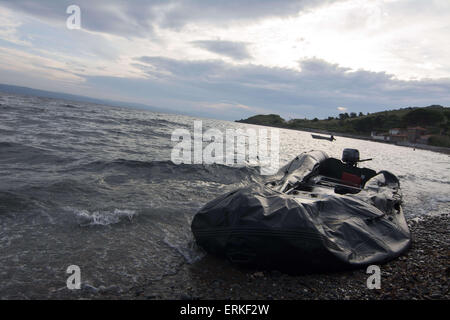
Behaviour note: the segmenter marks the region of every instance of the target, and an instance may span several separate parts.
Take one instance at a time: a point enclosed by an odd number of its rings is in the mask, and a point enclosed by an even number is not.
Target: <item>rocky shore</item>
[[[412,248],[403,256],[381,266],[381,289],[368,289],[366,284],[368,276],[366,269],[326,274],[312,274],[297,276],[292,276],[273,271],[245,270],[239,269],[223,260],[208,256],[195,264],[183,266],[180,271],[153,283],[151,282],[134,288],[127,292],[113,294],[105,292],[95,297],[102,299],[181,299],[192,300],[215,299],[276,299],[377,299],[449,299],[449,278],[450,274],[449,261],[450,254],[449,239],[449,217],[447,213],[437,217],[428,217],[421,220],[413,220],[409,222],[413,240]]]

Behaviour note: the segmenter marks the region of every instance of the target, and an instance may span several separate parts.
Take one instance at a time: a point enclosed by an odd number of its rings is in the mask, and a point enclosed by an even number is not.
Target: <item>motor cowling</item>
[[[353,149],[347,148],[343,150],[342,158],[342,162],[346,163],[346,164],[354,166],[359,162],[360,158],[359,152],[357,149]]]

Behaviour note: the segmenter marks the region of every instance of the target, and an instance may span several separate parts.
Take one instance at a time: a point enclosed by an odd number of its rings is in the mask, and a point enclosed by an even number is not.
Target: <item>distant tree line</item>
[[[450,147],[450,108],[437,105],[421,108],[406,108],[373,113],[368,113],[365,115],[361,112],[340,113],[337,117],[328,117],[322,120],[315,118],[311,120],[306,119],[293,119],[286,121],[278,115],[273,114],[269,115],[258,115],[237,122],[242,122],[249,123],[294,129],[315,129],[338,133],[345,133],[363,135],[369,136],[372,131],[381,132],[386,132],[393,128],[404,128],[416,126],[424,127],[427,131],[427,134],[433,135],[429,141],[430,144]]]

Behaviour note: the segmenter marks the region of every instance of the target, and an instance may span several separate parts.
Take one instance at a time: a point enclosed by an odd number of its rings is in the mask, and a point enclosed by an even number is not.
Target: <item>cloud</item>
[[[82,28],[87,30],[125,36],[143,37],[152,33],[153,29],[152,21],[156,18],[156,9],[165,1],[147,1],[135,0],[132,5],[130,2],[119,0],[112,0],[108,1],[102,0],[97,1],[85,0],[79,0],[75,2],[81,9],[81,16]],[[66,12],[67,7],[75,3],[71,0],[63,0],[59,1],[47,0],[34,1],[22,0],[14,1],[2,1],[2,5],[40,19],[42,21],[46,21],[60,26],[65,29],[66,20],[69,16]]]
[[[344,1],[342,0],[278,0],[275,5],[272,0],[219,0],[215,1],[207,0],[135,0],[131,1],[121,0],[79,0],[75,3],[81,8],[82,18],[82,27],[88,30],[113,34],[128,37],[147,37],[153,33],[155,26],[166,28],[173,28],[178,29],[190,23],[209,23],[231,25],[238,21],[254,21],[268,17],[297,15],[300,10],[304,10],[334,2]],[[69,5],[74,4],[72,0],[62,0],[58,1],[50,0],[31,1],[27,0],[17,0],[13,1],[1,1],[2,5],[28,14],[43,20],[64,26],[67,18],[66,9]]]
[[[323,1],[315,0],[281,1],[257,0],[196,0],[108,0],[79,0],[75,3],[81,7],[83,31],[66,30],[66,9],[73,1],[28,0],[0,1],[0,16],[6,21],[0,28],[0,81],[38,87],[58,91],[62,82],[68,92],[108,96],[118,100],[144,103],[191,114],[216,118],[237,119],[257,113],[278,113],[285,116],[327,117],[341,112],[340,107],[352,112],[370,112],[391,108],[437,104],[450,104],[450,89],[447,36],[448,32],[448,4],[420,4],[414,0],[404,2],[375,0],[369,3],[361,0]],[[404,19],[422,23],[405,27]],[[411,4],[406,16],[402,8]],[[422,79],[412,81],[410,75]]]
[[[31,54],[16,49],[8,48],[0,48],[0,68],[4,70],[17,72],[32,75],[39,74],[41,78],[51,79],[60,82],[67,82],[78,83],[83,81],[84,79],[75,73],[68,71],[68,64],[63,62],[57,61],[49,58]],[[7,82],[10,76],[1,75],[0,80],[1,81]]]
[[[247,48],[247,43],[241,42],[226,41],[216,40],[200,40],[198,41],[192,41],[191,43],[199,47],[214,53],[237,60],[243,60],[251,58]]]
[[[102,91],[119,90],[131,98],[137,98],[141,102],[168,108],[172,110],[186,110],[188,105],[192,112],[198,115],[232,120],[253,115],[257,113],[277,113],[283,116],[327,117],[338,113],[339,107],[345,105],[348,110],[354,112],[371,112],[394,108],[435,104],[450,105],[450,79],[411,81],[399,80],[385,72],[352,71],[319,59],[312,59],[301,61],[301,71],[248,64],[236,65],[219,60],[204,60],[190,61],[148,56],[135,58],[135,67],[139,68],[147,75],[146,79],[127,80],[123,78],[105,77],[88,77],[87,82]],[[224,101],[232,101],[232,103],[221,103]]]
[[[345,107],[337,107],[337,110],[342,111],[346,111],[349,110]]]
[[[346,0],[279,0],[275,2],[270,0],[219,0],[215,1],[205,0],[186,0],[182,1],[170,1],[174,5],[165,14],[160,24],[165,27],[176,28],[180,28],[186,24],[194,22],[201,23],[210,23],[231,25],[239,21],[251,21],[255,22],[259,19],[274,17],[287,17],[297,15],[300,11],[309,9],[336,2],[344,1]]]
[[[0,7],[0,19],[1,23],[0,28],[0,37],[3,41],[7,41],[14,44],[19,45],[29,46],[30,42],[26,40],[22,39],[17,30],[22,24],[22,23],[16,20],[15,17],[11,17],[11,12],[5,10]]]

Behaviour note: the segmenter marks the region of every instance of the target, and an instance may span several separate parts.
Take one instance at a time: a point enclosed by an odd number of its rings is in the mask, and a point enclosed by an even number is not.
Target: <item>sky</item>
[[[105,99],[150,105],[172,112],[187,113],[201,117],[234,120],[258,114],[278,113],[285,118],[326,118],[344,112],[372,112],[413,106],[450,105],[450,0],[175,0],[69,0],[0,0],[0,83],[16,85]],[[71,4],[80,7],[80,29],[67,28],[67,21],[72,15],[66,10]]]

